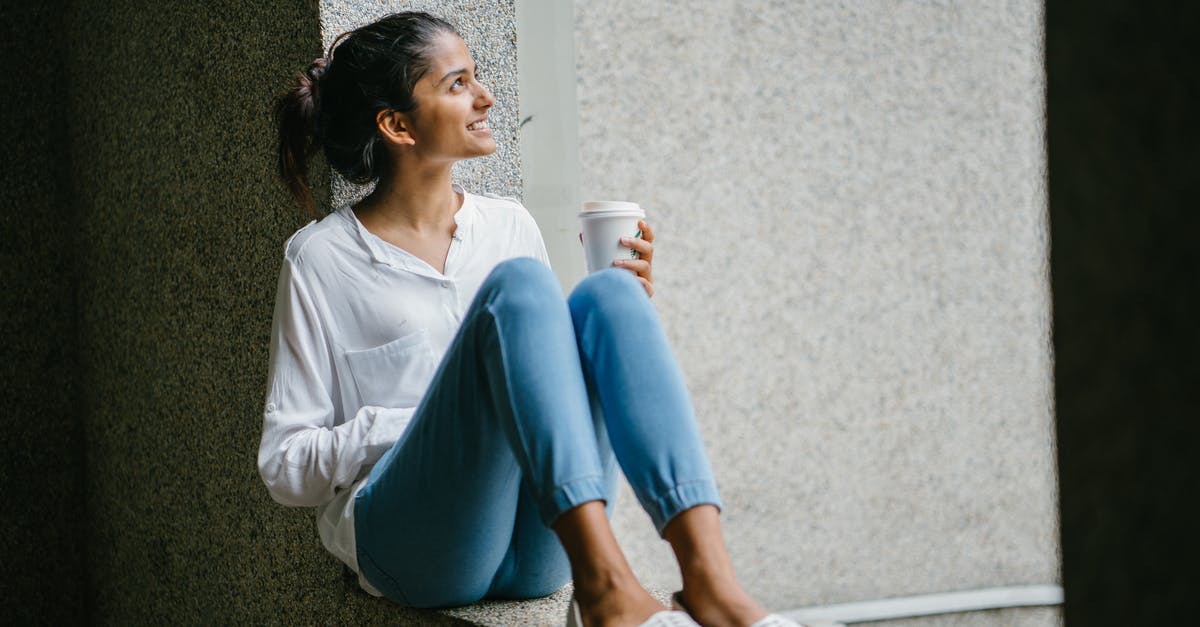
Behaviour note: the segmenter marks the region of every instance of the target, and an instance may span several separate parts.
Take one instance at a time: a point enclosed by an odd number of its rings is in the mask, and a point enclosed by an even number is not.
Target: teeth
[[[486,120],[482,120],[471,124],[467,126],[468,130],[479,130],[488,128],[487,122]]]

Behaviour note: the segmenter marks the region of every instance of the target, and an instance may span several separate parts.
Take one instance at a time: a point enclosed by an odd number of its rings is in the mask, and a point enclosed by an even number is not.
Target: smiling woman
[[[569,620],[572,624],[694,625],[692,618],[711,624],[793,624],[764,611],[736,582],[717,516],[721,503],[680,372],[648,296],[652,291],[653,230],[643,224],[644,239],[630,244],[640,256],[592,274],[565,300],[549,267],[541,233],[525,208],[515,201],[474,195],[451,181],[453,164],[497,150],[486,118],[496,99],[481,81],[468,48],[448,23],[425,13],[399,13],[352,31],[335,40],[328,58],[315,60],[277,104],[281,176],[301,206],[314,211],[305,163],[318,148],[345,179],[376,186],[363,201],[345,205],[298,231],[285,246],[274,315],[259,471],[273,498],[288,506],[316,506],[322,544],[357,574],[363,590],[401,604],[422,607],[460,605],[486,598],[527,598],[549,594],[573,577],[576,587]],[[613,499],[619,465],[651,519],[678,556],[685,584],[670,612],[640,587],[612,534],[605,508]]]

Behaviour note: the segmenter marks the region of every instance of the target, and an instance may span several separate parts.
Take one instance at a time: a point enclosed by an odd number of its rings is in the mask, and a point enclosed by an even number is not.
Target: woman
[[[653,231],[643,223],[643,239],[628,243],[641,257],[588,277],[565,302],[550,270],[540,233],[527,211],[516,201],[473,195],[450,181],[455,161],[491,154],[497,148],[486,119],[493,102],[464,43],[448,23],[423,13],[399,13],[343,35],[277,103],[281,174],[300,204],[312,209],[305,161],[319,147],[333,168],[353,183],[376,183],[373,193],[302,228],[287,242],[273,319],[269,384],[258,466],[273,498],[288,506],[318,506],[318,528],[325,547],[356,572],[363,589],[405,605],[423,607],[462,605],[484,598],[527,598],[547,595],[574,578],[570,623],[586,625],[789,624],[765,611],[737,584],[717,519],[720,502],[681,377],[648,297],[652,292]],[[675,602],[690,613],[668,612],[638,584],[612,535],[605,506],[612,501],[618,464],[680,562],[684,585]]]

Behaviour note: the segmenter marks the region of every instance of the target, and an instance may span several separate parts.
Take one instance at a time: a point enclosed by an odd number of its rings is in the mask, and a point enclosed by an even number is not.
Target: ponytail
[[[275,123],[278,129],[278,173],[301,209],[314,217],[318,217],[308,177],[308,161],[321,147],[321,137],[316,127],[317,115],[320,104],[320,80],[324,74],[327,60],[319,57],[311,63],[307,70],[296,74],[293,88],[278,98],[274,108]]]

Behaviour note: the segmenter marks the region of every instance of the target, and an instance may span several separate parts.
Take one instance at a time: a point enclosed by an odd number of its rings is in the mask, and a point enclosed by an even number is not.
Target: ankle
[[[734,578],[723,582],[718,582],[711,580],[690,587],[686,584],[678,594],[680,603],[697,622],[706,625],[749,625],[767,615],[766,610],[751,597]]]
[[[604,592],[598,594],[595,589],[589,591],[587,585],[581,586],[577,581],[573,598],[578,604],[582,624],[591,627],[606,627],[612,625],[640,625],[655,613],[667,609],[647,592],[634,578],[631,582],[623,580],[606,583]]]
[[[704,561],[694,560],[680,566],[681,577],[684,589],[706,594],[717,592],[733,587],[740,590],[740,586],[731,564],[726,561],[716,560]]]
[[[601,572],[581,573],[573,573],[575,595],[582,604],[590,604],[615,595],[619,597],[641,587],[632,573],[621,570],[606,570]]]

